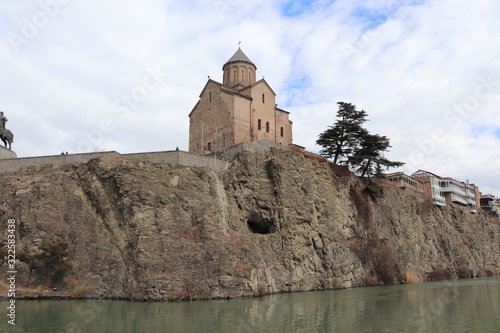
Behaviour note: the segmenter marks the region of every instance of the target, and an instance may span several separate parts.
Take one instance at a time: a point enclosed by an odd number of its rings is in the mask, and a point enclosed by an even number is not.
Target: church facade
[[[289,119],[289,112],[278,108],[275,100],[276,94],[264,79],[256,80],[256,66],[239,47],[236,52],[223,66],[223,83],[209,79],[202,91],[199,100],[189,115],[190,120],[189,137],[189,152],[203,154],[217,151],[243,142],[250,143],[262,140],[268,140],[279,144],[288,145],[292,144],[292,123]]]

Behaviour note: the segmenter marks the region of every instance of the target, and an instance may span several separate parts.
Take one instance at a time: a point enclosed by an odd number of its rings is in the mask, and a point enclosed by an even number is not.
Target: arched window
[[[269,132],[270,131],[269,122],[266,122],[266,132]]]
[[[212,102],[212,95],[210,91],[209,96],[209,102]]]
[[[265,94],[262,94],[262,103],[265,103]]]
[[[235,68],[233,71],[234,75],[233,80],[234,81],[238,80],[236,79],[236,75],[237,73]]]
[[[261,130],[261,119],[258,119],[258,130]]]
[[[242,68],[242,74],[241,81],[244,81],[244,71]]]
[[[252,81],[251,72],[250,70],[248,73],[248,81],[251,82]]]
[[[282,126],[280,129],[280,136],[283,137],[284,135],[284,129]]]

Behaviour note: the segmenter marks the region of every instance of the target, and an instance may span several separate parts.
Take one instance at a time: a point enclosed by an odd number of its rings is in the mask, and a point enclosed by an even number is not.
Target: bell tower
[[[240,89],[249,86],[256,82],[256,67],[253,63],[243,52],[240,47],[239,47],[235,54],[224,64],[223,68],[223,84],[230,87]]]

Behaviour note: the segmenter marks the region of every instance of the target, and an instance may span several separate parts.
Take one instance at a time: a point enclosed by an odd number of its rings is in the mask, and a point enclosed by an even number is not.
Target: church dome
[[[224,67],[229,64],[235,62],[246,62],[254,65],[255,66],[253,63],[245,54],[241,49],[242,48],[238,48],[238,49],[235,53],[224,65]]]
[[[239,48],[230,59],[224,64],[223,69],[224,73],[223,80],[223,84],[228,86],[235,87],[239,88],[246,87],[256,82],[256,67],[254,63],[250,60],[240,48]]]

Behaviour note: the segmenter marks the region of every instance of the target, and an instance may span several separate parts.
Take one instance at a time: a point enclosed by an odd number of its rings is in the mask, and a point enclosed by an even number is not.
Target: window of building
[[[237,75],[236,69],[234,70],[233,71],[234,75],[233,80],[234,81],[238,80],[236,78],[236,73]]]
[[[280,136],[283,137],[284,137],[284,129],[282,126],[280,129]]]
[[[258,119],[258,130],[261,130],[261,119]]]
[[[265,94],[262,94],[262,103],[265,103]]]
[[[207,150],[210,151],[211,151],[211,142],[209,142],[207,146]]]
[[[270,131],[269,122],[266,122],[266,132],[269,132]]]
[[[212,95],[210,91],[209,96],[209,102],[212,102]]]
[[[243,82],[244,80],[244,71],[242,68],[242,78],[241,78]]]

